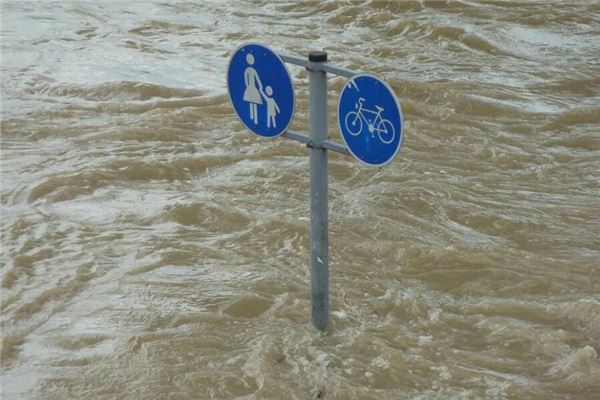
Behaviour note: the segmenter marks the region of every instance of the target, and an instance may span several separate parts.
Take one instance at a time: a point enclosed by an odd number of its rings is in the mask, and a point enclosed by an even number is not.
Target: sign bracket
[[[351,156],[351,154],[347,148],[343,145],[337,142],[327,139],[322,142],[320,146],[312,142],[308,134],[294,131],[288,129],[282,136],[287,138],[291,140],[294,140],[307,145],[307,147],[312,148],[324,148],[344,155]]]
[[[280,57],[284,62],[297,65],[303,67],[309,71],[321,71],[333,74],[334,75],[346,77],[350,78],[361,73],[346,68],[333,65],[326,62],[320,62],[316,63],[308,60],[306,58],[278,53]]]
[[[303,67],[310,72],[321,72],[330,73],[334,75],[346,77],[352,77],[360,73],[355,71],[341,67],[332,65],[327,62],[315,62],[308,59],[292,55],[278,53],[279,57],[285,62]],[[345,145],[334,141],[327,138],[318,145],[312,142],[308,134],[294,131],[288,129],[282,136],[305,144],[310,148],[322,148],[336,152],[348,156],[352,155]]]

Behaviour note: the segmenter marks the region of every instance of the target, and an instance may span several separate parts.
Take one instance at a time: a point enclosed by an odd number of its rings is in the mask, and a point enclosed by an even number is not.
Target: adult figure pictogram
[[[250,117],[254,122],[254,124],[258,124],[258,105],[263,103],[263,87],[261,79],[257,72],[253,67],[255,60],[252,54],[248,53],[246,56],[246,60],[249,65],[244,72],[245,92],[244,90],[243,100],[249,103]]]

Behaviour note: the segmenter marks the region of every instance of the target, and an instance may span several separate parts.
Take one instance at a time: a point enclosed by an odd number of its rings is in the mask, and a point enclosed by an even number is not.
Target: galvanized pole
[[[309,63],[307,67],[309,74],[309,126],[310,146],[311,222],[310,236],[311,242],[311,309],[312,321],[316,328],[322,331],[326,328],[329,310],[329,274],[328,251],[328,173],[327,150],[322,145],[327,139],[327,73],[317,67],[327,61],[327,53],[320,51],[311,51],[308,56]]]

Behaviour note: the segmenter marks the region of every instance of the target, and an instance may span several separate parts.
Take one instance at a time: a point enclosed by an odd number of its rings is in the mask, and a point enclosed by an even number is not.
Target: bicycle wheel
[[[382,119],[377,126],[376,130],[380,139],[383,143],[388,144],[394,140],[395,136],[395,130],[393,125],[390,121],[386,119]]]
[[[360,134],[362,130],[363,126],[363,122],[358,113],[353,110],[346,115],[345,120],[345,126],[348,131],[352,136],[356,136]]]

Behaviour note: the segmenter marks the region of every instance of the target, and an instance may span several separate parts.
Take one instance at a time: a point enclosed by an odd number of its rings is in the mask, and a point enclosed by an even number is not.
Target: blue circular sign
[[[338,103],[338,124],[343,139],[351,154],[364,164],[371,166],[383,166],[392,160],[400,149],[403,136],[403,118],[399,102],[393,91],[386,82],[372,75],[366,74],[360,74],[351,78],[342,89]]]
[[[227,73],[227,82],[231,103],[242,123],[250,130],[260,136],[270,138],[276,137],[284,133],[292,121],[295,105],[294,88],[288,71],[284,63],[276,53],[263,45],[250,43],[243,45],[236,50],[230,60]]]

